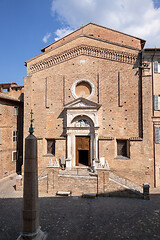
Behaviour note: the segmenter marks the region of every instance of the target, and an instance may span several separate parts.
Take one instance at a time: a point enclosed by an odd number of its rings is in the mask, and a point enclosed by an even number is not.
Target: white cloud
[[[51,33],[47,33],[43,38],[42,41],[45,43],[47,43],[51,35]]]
[[[60,40],[58,39],[62,38],[67,35],[74,31],[74,30],[69,27],[65,28],[63,28],[57,29],[55,33],[57,37],[56,36],[55,41]]]
[[[92,22],[126,33],[145,39],[147,42],[146,47],[160,47],[160,8],[155,9],[152,0],[97,0],[83,0],[79,1],[71,0],[67,0],[67,5],[65,0],[53,0],[52,5],[52,14],[58,16],[60,20],[68,26],[70,26],[69,29],[76,29],[87,23]],[[57,37],[61,37],[60,35]]]

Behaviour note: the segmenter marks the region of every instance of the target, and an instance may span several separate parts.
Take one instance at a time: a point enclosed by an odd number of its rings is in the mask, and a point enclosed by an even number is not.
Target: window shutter
[[[159,110],[158,103],[158,98],[159,96],[158,95],[154,95],[154,110]]]
[[[52,150],[52,141],[51,140],[47,140],[47,154],[51,154]]]
[[[55,139],[53,139],[52,152],[52,153],[55,157]]]
[[[13,156],[12,160],[15,161],[17,160],[17,152],[15,152],[17,151],[13,152]]]
[[[122,151],[123,145],[120,141],[117,141],[117,154],[118,156],[122,155]]]
[[[18,107],[14,107],[14,115],[17,116],[18,114]]]
[[[15,131],[13,131],[13,143],[15,140]]]
[[[155,61],[154,64],[154,72],[157,73],[158,73],[158,61]]]
[[[51,154],[55,155],[55,139],[48,139],[47,142],[47,154]]]
[[[119,156],[123,156],[127,157],[127,141],[125,140],[117,140],[117,155]]]
[[[155,143],[160,143],[160,136],[159,131],[159,127],[155,127]]]
[[[158,73],[160,73],[160,63],[158,63]]]

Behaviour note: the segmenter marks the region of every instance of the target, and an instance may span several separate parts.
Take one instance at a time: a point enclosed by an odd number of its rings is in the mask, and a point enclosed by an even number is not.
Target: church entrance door
[[[76,136],[76,166],[89,166],[90,164],[90,137],[88,136]]]

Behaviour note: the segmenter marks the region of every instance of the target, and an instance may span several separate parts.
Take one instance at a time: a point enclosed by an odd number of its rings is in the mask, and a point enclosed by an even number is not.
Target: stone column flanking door
[[[67,159],[72,159],[72,158],[71,149],[72,151],[71,144],[71,134],[69,134],[71,133],[67,134]]]
[[[98,134],[99,133],[95,132],[94,145],[95,145],[94,150],[94,159],[98,159]]]

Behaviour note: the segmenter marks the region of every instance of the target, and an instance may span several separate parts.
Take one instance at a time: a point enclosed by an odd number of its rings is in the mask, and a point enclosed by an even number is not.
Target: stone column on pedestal
[[[33,132],[32,121],[33,123],[32,116],[31,118],[31,124],[30,131],[29,129],[30,134],[25,140],[25,152],[24,173],[24,177],[23,198],[23,229],[22,233],[17,240],[44,240],[48,237],[45,233],[40,230],[39,221],[39,215],[38,194],[38,173],[37,152],[37,139],[33,134],[32,136]],[[31,116],[33,114],[31,111]]]

